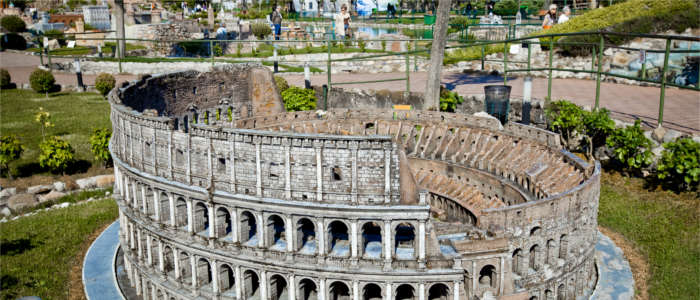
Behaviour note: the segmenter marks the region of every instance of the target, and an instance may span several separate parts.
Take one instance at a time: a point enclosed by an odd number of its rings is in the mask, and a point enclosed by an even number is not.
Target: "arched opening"
[[[377,223],[373,222],[368,222],[363,225],[362,230],[362,241],[363,257],[368,258],[373,258],[377,259],[381,257],[382,249],[382,244],[381,227]]]
[[[167,246],[164,249],[163,257],[164,261],[163,266],[164,264],[164,271],[168,277],[174,277],[174,254],[171,248]]]
[[[532,236],[539,235],[541,231],[541,227],[537,226],[535,227],[533,227],[530,232],[530,236]]]
[[[479,277],[479,284],[481,288],[492,288],[496,286],[496,281],[495,283],[496,275],[496,270],[494,266],[490,265],[486,265],[480,270]]]
[[[201,202],[197,202],[194,208],[194,232],[200,235],[208,236],[209,221],[208,216],[208,210],[205,204]]]
[[[251,213],[247,211],[242,213],[240,218],[241,242],[242,243],[249,246],[254,246],[258,244],[257,230],[256,217]]]
[[[317,287],[315,283],[311,280],[309,279],[302,279],[299,283],[299,290],[298,299],[303,300],[317,300]]]
[[[539,255],[540,249],[539,245],[534,245],[530,248],[529,255],[529,268],[535,270],[539,270],[539,264],[540,266],[539,259]]]
[[[244,271],[244,294],[246,299],[250,299],[258,296],[259,284],[259,277],[255,272],[251,270]]]
[[[396,289],[395,300],[413,300],[416,298],[414,288],[410,285],[406,284],[402,284],[404,285],[401,285]]]
[[[397,225],[395,229],[395,237],[394,244],[395,248],[396,258],[401,259],[414,259],[415,247],[414,243],[415,241],[415,231],[413,225],[406,223],[402,223]]]
[[[537,296],[533,296],[528,299],[530,300],[538,300],[538,297]]]
[[[231,233],[232,231],[232,223],[231,216],[225,208],[221,207],[216,210],[216,229],[218,238],[229,241],[232,241]]]
[[[315,228],[313,222],[305,218],[303,218],[297,221],[297,249],[300,253],[305,254],[315,254],[316,250]]]
[[[165,224],[170,224],[170,203],[169,198],[167,194],[163,192],[161,192],[159,198],[159,211],[160,221]]]
[[[350,292],[348,287],[345,283],[338,281],[332,283],[329,287],[329,300],[350,300]]]
[[[272,215],[267,219],[266,245],[268,245],[270,249],[281,251],[285,251],[286,249],[285,224],[281,217],[276,215]]]
[[[554,240],[550,238],[547,242],[546,263],[551,265],[555,263],[556,256],[555,253],[556,244]]]
[[[180,260],[179,264],[180,272],[183,283],[187,285],[191,285],[192,284],[192,280],[191,267],[189,256],[187,253],[183,252],[179,255],[179,260]]]
[[[522,250],[521,249],[517,249],[513,252],[512,259],[512,272],[516,274],[521,275],[521,271],[520,266],[522,262],[523,256]]]
[[[550,290],[545,290],[545,299],[548,300],[554,300],[554,295],[552,291]]]
[[[568,238],[566,234],[562,235],[561,235],[560,239],[559,247],[559,258],[564,259],[566,259],[568,250]]]
[[[233,270],[230,266],[226,264],[222,264],[219,273],[219,283],[220,289],[222,293],[222,296],[229,297],[235,297],[235,278]]]
[[[178,198],[176,202],[176,226],[179,227],[183,227],[187,225],[187,205],[186,201],[182,198]]]
[[[565,300],[566,298],[566,289],[564,284],[561,284],[557,289],[557,300]]]
[[[350,252],[350,246],[348,237],[348,229],[346,225],[342,222],[338,221],[331,222],[328,227],[328,243],[329,255],[334,256],[340,256],[342,257],[349,256]]]
[[[154,216],[155,212],[154,207],[154,193],[153,191],[150,187],[145,190],[145,206],[146,214],[150,216]]]
[[[445,285],[441,283],[438,283],[431,286],[428,292],[428,300],[447,300],[449,295],[449,288]]]
[[[272,300],[289,299],[287,284],[286,280],[280,275],[276,274],[271,276],[269,286],[270,286],[269,297]]]
[[[155,266],[159,266],[159,252],[158,241],[154,238],[152,238],[150,242],[150,249],[152,261],[152,265]]]
[[[382,293],[382,289],[376,284],[371,283],[366,285],[363,288],[362,295],[362,299],[365,300],[380,300],[383,298]]]
[[[197,262],[197,266],[196,270],[197,274],[197,286],[204,288],[214,288],[209,286],[212,281],[212,272],[211,267],[208,261],[204,258],[200,258]]]

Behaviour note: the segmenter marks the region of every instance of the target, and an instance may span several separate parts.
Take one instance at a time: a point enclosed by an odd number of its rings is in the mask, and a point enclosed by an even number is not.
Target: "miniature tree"
[[[6,170],[8,178],[13,179],[10,171],[9,164],[15,160],[19,159],[24,149],[17,137],[13,135],[8,135],[0,137],[0,167],[5,170]]]
[[[55,79],[51,72],[45,70],[39,69],[34,70],[29,77],[31,88],[38,93],[45,93],[47,100],[48,98],[48,93],[55,84]]]

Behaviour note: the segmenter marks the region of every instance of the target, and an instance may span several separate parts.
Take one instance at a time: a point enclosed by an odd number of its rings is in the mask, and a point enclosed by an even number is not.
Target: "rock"
[[[12,187],[14,188],[6,188],[1,190],[0,193],[0,199],[2,199],[10,197],[16,194],[16,188]]]
[[[674,130],[668,129],[670,130],[667,130],[663,137],[663,141],[664,143],[674,141],[678,138],[682,137],[685,135],[684,134],[675,130]]]
[[[71,203],[69,202],[65,202],[63,203],[56,205],[58,208],[65,208],[71,205]]]
[[[653,147],[655,147],[659,145],[659,144],[652,136],[652,131],[648,130],[643,132],[644,136],[652,142]]]
[[[29,83],[25,83],[22,85],[22,89],[30,89],[31,87]]]
[[[97,186],[96,179],[96,177],[88,177],[90,178],[85,178],[76,180],[76,184],[78,185],[79,189],[84,189],[93,188]]]
[[[38,197],[39,203],[43,203],[49,201],[53,201],[65,196],[66,196],[66,193],[55,191],[51,191],[50,193]]]
[[[66,184],[62,182],[58,181],[53,183],[53,189],[56,191],[60,192],[64,192],[66,189]]]
[[[48,192],[52,190],[53,189],[53,185],[38,185],[36,186],[32,186],[28,188],[27,189],[27,193],[32,194],[38,194]]]
[[[595,158],[601,162],[603,164],[607,163],[610,159],[610,154],[611,156],[612,152],[610,148],[606,146],[602,146],[595,149],[593,154]]]
[[[626,122],[615,119],[613,119],[616,128],[624,128],[628,126],[632,126],[634,124]]]
[[[2,216],[6,217],[8,216],[11,215],[11,210],[6,206],[2,206],[2,208],[0,210],[0,215],[4,215]]]
[[[653,139],[660,143],[664,142],[663,141],[663,139],[666,133],[666,129],[664,129],[664,128],[660,126],[658,127],[652,131],[652,135]]]
[[[655,158],[654,159],[655,161],[659,159],[661,157],[661,153],[662,153],[664,149],[663,146],[656,146],[658,147],[654,147],[651,151]]]
[[[37,204],[37,202],[35,199],[33,194],[25,193],[21,193],[23,194],[18,194],[13,196],[8,199],[8,205],[11,210],[16,211],[23,208],[27,207],[31,207]]]
[[[114,175],[103,175],[99,176],[96,176],[95,179],[97,187],[103,188],[112,186],[114,184],[115,178],[114,180]]]
[[[698,143],[700,143],[700,136],[694,136],[693,135],[692,140]]]
[[[60,45],[57,39],[53,39],[48,41],[47,45],[44,46],[48,48],[51,50],[57,49],[60,48]]]

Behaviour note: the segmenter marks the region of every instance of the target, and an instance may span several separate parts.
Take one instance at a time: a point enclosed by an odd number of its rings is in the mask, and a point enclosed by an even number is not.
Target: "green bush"
[[[252,34],[258,38],[259,40],[263,40],[264,38],[272,33],[272,31],[269,25],[265,23],[255,23],[251,24],[251,30]]]
[[[657,168],[657,178],[671,187],[679,189],[696,189],[700,183],[700,143],[696,142],[690,138],[678,138],[677,140],[663,144],[664,149]]]
[[[362,38],[359,38],[358,41],[358,46],[361,52],[366,52],[366,48],[367,44]]]
[[[96,129],[91,136],[90,139],[91,150],[95,157],[95,161],[101,162],[105,167],[110,163],[112,159],[111,155],[109,151],[109,142],[112,134],[111,130],[104,128],[100,129]]]
[[[574,139],[577,133],[582,133],[584,129],[584,125],[583,121],[584,117],[584,111],[577,105],[566,100],[559,100],[550,103],[545,112],[549,129],[560,134],[562,141],[567,149],[572,150],[576,149],[578,145]]]
[[[285,78],[284,78],[280,76],[274,76],[274,78],[278,91],[281,93],[285,91],[289,88],[289,85]]]
[[[11,77],[9,73],[6,69],[0,69],[0,88],[4,88],[8,87],[11,83]]]
[[[314,90],[310,89],[305,89],[293,86],[287,89],[281,93],[285,106],[286,111],[299,111],[312,110],[316,108],[316,99],[315,95]]]
[[[650,150],[652,146],[651,141],[644,136],[643,131],[640,126],[640,121],[636,120],[634,125],[623,128],[615,129],[607,139],[606,144],[613,149],[613,159],[625,169],[631,171],[637,171],[651,164],[652,160],[652,154]]]
[[[440,110],[447,112],[455,112],[456,106],[462,103],[464,99],[458,93],[450,91],[446,87],[442,86],[440,88]]]
[[[95,88],[104,96],[106,96],[115,86],[116,82],[114,77],[110,74],[104,73],[100,73],[97,77],[95,81]]]
[[[604,145],[608,136],[615,128],[615,122],[610,118],[608,109],[603,108],[593,110],[592,112],[583,111],[583,121],[584,131],[589,141],[588,152],[590,158],[593,150]]]
[[[502,0],[498,2],[497,2],[494,7],[494,14],[499,15],[514,15],[516,14],[518,9],[518,5],[517,1],[513,0]]]
[[[75,160],[74,156],[75,152],[71,145],[67,142],[55,136],[53,136],[40,143],[39,147],[41,152],[39,156],[39,162],[41,167],[47,168],[52,172],[57,173],[61,172],[65,173],[65,172]]]
[[[14,33],[8,33],[10,34],[6,34],[1,38],[0,39],[0,46],[4,49],[24,50],[27,49],[27,43],[24,37],[18,34]]]
[[[12,135],[3,135],[0,139],[0,170],[6,170],[8,178],[12,179],[12,177],[9,166],[10,163],[20,158],[21,155],[24,150],[24,147],[17,138],[16,136]]]
[[[5,16],[0,19],[0,26],[1,26],[6,30],[13,33],[26,31],[26,25],[24,21],[18,16],[12,15],[7,15],[9,16]]]
[[[55,79],[51,72],[45,70],[39,69],[35,69],[30,75],[29,81],[32,89],[38,93],[45,93],[48,99],[48,93],[53,87],[55,83]]]
[[[239,57],[241,56],[241,51],[243,47],[242,43],[237,43],[236,50],[236,56]]]
[[[222,45],[217,44],[213,46],[213,50],[214,56],[222,56],[223,54],[223,50],[221,46]]]

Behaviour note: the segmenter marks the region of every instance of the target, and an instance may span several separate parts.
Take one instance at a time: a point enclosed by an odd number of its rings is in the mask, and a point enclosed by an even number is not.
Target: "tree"
[[[10,86],[11,82],[11,77],[9,73],[6,69],[0,69],[0,88],[5,88]]]
[[[73,163],[75,159],[74,155],[75,151],[69,143],[55,136],[53,136],[39,144],[41,152],[39,158],[40,167],[48,168],[52,172],[56,173],[60,172],[65,173],[68,167]]]
[[[7,15],[9,16],[5,16],[0,19],[0,25],[6,30],[11,33],[22,32],[26,31],[26,25],[24,21],[18,16],[12,15]]]
[[[19,140],[13,135],[8,135],[0,137],[0,167],[5,170],[6,170],[8,178],[13,179],[10,171],[9,164],[15,160],[19,159],[24,149]]]
[[[48,111],[44,111],[43,107],[40,107],[38,112],[35,115],[35,122],[39,123],[41,127],[42,139],[42,141],[45,140],[45,135],[47,128],[51,128],[55,125],[51,122],[51,115]]]
[[[55,83],[55,79],[51,72],[45,70],[37,69],[31,73],[29,80],[30,80],[31,88],[38,93],[45,93],[47,100],[48,98],[48,93],[53,87]]]
[[[111,75],[106,73],[102,73],[97,76],[97,77],[95,81],[95,88],[104,96],[105,96],[114,88],[116,83],[115,78]]]
[[[100,162],[106,167],[110,163],[112,159],[111,155],[109,151],[109,142],[112,134],[111,130],[105,128],[101,128],[94,131],[90,138],[91,150],[95,156],[95,160]]]
[[[442,68],[447,37],[447,32],[449,21],[449,10],[451,6],[451,0],[439,1],[436,21],[434,29],[435,32],[430,54],[430,64],[424,97],[424,108],[430,110],[439,110],[439,101],[441,77]]]

